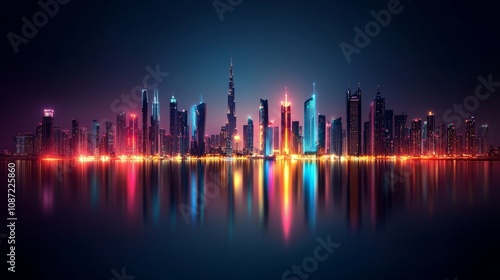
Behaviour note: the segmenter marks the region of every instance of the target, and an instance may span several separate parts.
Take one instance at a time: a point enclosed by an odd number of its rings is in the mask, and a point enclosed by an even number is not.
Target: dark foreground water
[[[500,162],[436,161],[370,161],[348,162],[243,160],[239,161],[88,162],[68,161],[16,161],[16,273],[7,273],[7,238],[0,239],[2,279],[83,279],[87,280],[222,279],[376,279],[500,279]],[[6,233],[7,195],[7,162],[1,162],[2,193],[0,234]]]

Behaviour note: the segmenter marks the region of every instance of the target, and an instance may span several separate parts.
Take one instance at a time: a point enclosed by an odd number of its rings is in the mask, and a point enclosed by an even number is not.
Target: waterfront
[[[168,161],[104,161],[53,160],[21,161],[17,160],[17,201],[19,224],[17,231],[19,275],[37,276],[41,279],[112,279],[112,270],[120,271],[123,267],[138,279],[282,279],[283,273],[312,255],[319,238],[341,244],[332,255],[308,274],[309,279],[452,279],[495,279],[498,260],[500,226],[495,218],[500,208],[500,161],[441,161],[437,160],[375,161],[236,160]],[[297,275],[290,274],[287,279],[302,279]],[[7,169],[7,162],[2,160],[2,168]]]

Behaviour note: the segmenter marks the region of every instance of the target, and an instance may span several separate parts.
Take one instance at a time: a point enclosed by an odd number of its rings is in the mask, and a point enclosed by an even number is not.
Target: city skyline
[[[57,108],[57,117],[62,127],[68,127],[73,118],[88,127],[93,119],[115,121],[115,114],[123,108],[140,116],[140,90],[146,76],[150,85],[156,84],[164,104],[173,94],[186,110],[202,95],[211,112],[226,111],[228,62],[233,52],[238,130],[249,115],[256,121],[255,96],[268,100],[270,109],[281,104],[283,88],[288,87],[290,103],[298,105],[310,97],[311,85],[315,81],[320,94],[317,111],[328,119],[342,117],[346,126],[345,103],[341,101],[345,93],[346,83],[350,81],[353,89],[359,80],[366,96],[362,101],[363,113],[362,125],[367,119],[367,109],[379,84],[389,107],[406,109],[409,119],[425,116],[423,112],[434,111],[437,123],[447,109],[454,110],[455,104],[463,106],[469,96],[474,96],[478,85],[484,85],[478,77],[487,82],[500,80],[497,64],[499,53],[491,49],[499,30],[487,26],[495,26],[495,3],[474,6],[449,1],[434,3],[431,10],[427,4],[416,1],[400,2],[404,9],[364,47],[347,62],[339,46],[343,42],[354,46],[355,26],[363,31],[366,24],[374,20],[372,14],[387,8],[388,1],[354,1],[338,4],[325,1],[313,1],[306,5],[298,1],[263,3],[244,2],[225,14],[223,22],[211,3],[204,4],[141,2],[125,1],[114,5],[71,2],[61,7],[59,13],[26,44],[19,45],[19,53],[14,53],[8,40],[4,39],[5,71],[0,88],[4,93],[20,93],[2,95],[3,112],[12,120],[0,142],[0,150],[11,148],[11,135],[34,129],[24,119],[39,119],[39,112],[46,108]],[[488,98],[479,102],[472,112],[480,123],[489,123],[492,143],[500,142],[499,126],[495,124],[498,95],[493,91]],[[22,35],[22,16],[32,19],[31,15],[41,8],[35,3],[11,3],[5,24],[11,32]],[[212,116],[206,131],[217,131],[228,118],[225,113]],[[449,12],[450,5],[457,11],[485,15],[480,18],[466,17],[460,12]],[[302,120],[302,112],[293,109],[292,120]],[[160,108],[160,116],[168,116],[167,105]],[[279,110],[274,116],[270,115],[270,121],[280,122]],[[138,86],[139,101],[131,93]],[[489,87],[484,86],[479,93],[486,94]],[[107,13],[111,9],[119,9],[120,13]],[[122,96],[129,96],[128,104]]]
[[[174,95],[170,100],[169,128],[164,128],[160,122],[160,96],[158,88],[154,88],[151,114],[149,114],[149,92],[146,83],[141,92],[142,105],[141,110],[142,129],[137,134],[135,125],[136,115],[130,113],[130,125],[126,127],[127,119],[127,112],[120,112],[116,117],[116,123],[108,120],[103,123],[93,119],[88,135],[85,135],[85,126],[80,128],[78,120],[72,119],[71,134],[54,121],[54,109],[44,109],[40,131],[20,133],[14,138],[14,154],[51,155],[64,156],[113,154],[120,155],[135,155],[138,147],[141,155],[200,156],[207,154],[218,154],[233,155],[233,153],[259,154],[267,156],[277,153],[282,155],[297,154],[328,154],[356,156],[429,155],[485,155],[489,153],[490,141],[489,124],[482,124],[476,129],[474,115],[466,119],[463,133],[456,132],[457,123],[447,123],[443,121],[436,127],[434,112],[429,112],[425,121],[418,117],[408,122],[406,110],[397,109],[406,117],[394,116],[394,109],[386,109],[386,99],[382,96],[379,85],[376,95],[369,106],[368,121],[364,122],[363,133],[360,125],[363,118],[362,91],[359,81],[356,92],[352,93],[349,82],[346,93],[346,112],[348,123],[346,131],[342,129],[341,118],[332,118],[327,120],[326,116],[317,112],[316,97],[316,83],[312,84],[313,88],[312,96],[304,101],[303,123],[292,119],[292,103],[288,101],[288,87],[285,87],[285,101],[281,101],[281,121],[279,125],[273,120],[269,120],[269,111],[276,112],[276,108],[269,108],[266,100],[261,99],[259,113],[258,150],[248,149],[254,146],[255,132],[249,116],[247,125],[242,125],[243,136],[238,134],[233,66],[233,61],[231,57],[229,67],[229,83],[227,120],[219,132],[210,131],[206,133],[207,107],[201,96],[199,105],[192,105],[190,114],[185,110],[177,111],[177,102]],[[86,152],[82,152],[82,140],[89,143]],[[63,148],[64,139],[68,139],[67,148]],[[292,122],[296,122],[296,126],[292,131]],[[261,143],[266,143],[265,149]]]

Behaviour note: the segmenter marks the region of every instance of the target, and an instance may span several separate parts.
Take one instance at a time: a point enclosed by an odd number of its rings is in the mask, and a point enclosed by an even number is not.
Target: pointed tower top
[[[203,103],[203,97],[201,93],[200,100],[200,104]]]
[[[358,82],[358,89],[360,89],[360,82]]]
[[[287,98],[288,94],[287,87],[285,87],[285,104],[288,105],[288,101]]]
[[[316,91],[316,84],[314,81],[313,86],[313,92],[315,95]]]
[[[380,92],[380,85],[378,85],[378,90],[377,95],[378,95],[382,94]]]

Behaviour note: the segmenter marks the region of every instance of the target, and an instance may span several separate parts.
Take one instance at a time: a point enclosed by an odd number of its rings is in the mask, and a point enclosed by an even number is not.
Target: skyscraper
[[[316,108],[316,85],[317,84],[313,83],[313,93],[312,97],[305,101],[304,106],[304,123],[303,148],[304,154],[316,154],[317,150],[317,142],[318,137],[317,128],[317,124],[316,117],[317,119]]]
[[[271,125],[273,130],[273,134],[272,142],[273,150],[278,151],[280,150],[280,128],[278,125],[274,125],[274,122],[271,122]]]
[[[73,156],[77,156],[81,154],[80,147],[80,138],[79,123],[77,120],[73,119],[72,121],[72,125],[71,144],[71,155]]]
[[[137,115],[135,114],[131,114],[130,117],[128,129],[128,149],[130,154],[135,155],[138,151],[138,145],[139,135],[138,122]]]
[[[160,111],[159,96],[158,89],[155,88],[154,91],[151,120],[150,140],[151,150],[151,155],[159,155],[160,153],[160,146],[161,148],[160,139]]]
[[[116,153],[120,155],[125,154],[126,154],[127,150],[127,116],[126,112],[122,112],[117,115],[116,130]]]
[[[92,123],[90,135],[88,141],[89,139],[89,147],[88,151],[90,155],[95,156],[99,155],[99,151],[100,129],[100,125],[97,120],[93,120]]]
[[[481,125],[479,129],[478,141],[479,147],[479,154],[483,156],[484,156],[488,155],[489,151],[489,145],[490,147],[489,140],[489,129],[487,124],[485,125]]]
[[[471,118],[465,120],[465,152],[470,155],[475,155],[476,140],[475,129],[475,120],[474,116],[469,117]]]
[[[406,141],[408,128],[407,123],[407,117],[408,117],[406,112],[404,112],[400,115],[395,115],[394,118],[395,125],[394,136],[394,154],[399,156],[406,155],[408,151],[407,148]]]
[[[362,130],[361,121],[361,111],[362,92],[358,83],[358,89],[353,95],[348,87],[347,96],[347,154],[351,156],[357,156],[361,155],[361,128]]]
[[[179,151],[179,135],[178,133],[179,129],[177,125],[178,125],[178,117],[177,104],[176,100],[174,96],[173,95],[170,101],[170,120],[169,133],[171,137],[172,141],[172,143],[170,143],[170,147],[171,155],[176,155]]]
[[[321,154],[326,153],[326,116],[320,114],[319,116],[318,114],[318,152]]]
[[[29,132],[27,132],[23,135],[17,135],[14,139],[14,153],[15,155],[28,156],[33,156],[34,154],[34,141],[35,137]]]
[[[146,88],[145,87],[142,91],[142,155],[147,155],[149,141],[148,140],[149,136],[148,131],[148,92]]]
[[[292,121],[292,125],[293,143],[293,152],[294,154],[298,154],[302,152],[301,149],[301,144],[302,142],[300,133],[299,128],[300,126],[299,121]]]
[[[454,123],[452,123],[448,125],[447,130],[447,155],[456,155],[457,153],[456,148],[457,144],[456,133],[456,127]]]
[[[196,140],[196,153],[195,155],[200,157],[204,155],[205,155],[205,138],[206,116],[206,103],[202,102],[196,106],[196,130],[195,134]]]
[[[421,119],[414,119],[411,126],[410,136],[410,140],[411,146],[410,144],[411,155],[418,156],[422,155],[422,123]]]
[[[252,154],[253,152],[253,137],[254,129],[253,120],[249,117],[248,116],[248,120],[247,125],[243,125],[243,140],[244,152],[248,154]]]
[[[105,124],[106,131],[105,132],[106,141],[105,144],[105,152],[110,155],[115,153],[115,125],[110,121],[106,121]]]
[[[380,89],[372,102],[370,106],[370,135],[369,139],[370,143],[370,149],[367,153],[371,155],[378,156],[385,155],[385,149],[384,140],[385,130],[384,126],[385,120],[384,121],[385,113],[385,98],[381,97]]]
[[[268,105],[268,99],[260,99],[259,114],[259,148],[262,155],[267,156],[271,155],[271,142],[272,132],[269,136],[269,129],[268,131],[269,126]]]
[[[291,105],[289,101],[288,103],[287,91],[286,89],[285,97],[285,101],[281,103],[281,153],[285,155],[290,154],[292,144],[291,117]]]
[[[42,119],[42,131],[41,150],[41,154],[44,155],[49,155],[54,153],[54,110],[50,109],[45,109],[44,111],[44,115]]]
[[[437,151],[436,150],[436,135],[435,116],[433,112],[429,112],[428,116],[427,117],[427,127],[426,131],[427,137],[427,141],[426,154],[431,155],[435,155]]]
[[[331,140],[330,154],[338,156],[342,156],[342,118],[338,118],[331,121],[331,130],[330,134]]]
[[[183,156],[187,155],[189,148],[189,131],[188,116],[188,112],[185,110],[183,110],[178,112],[178,120],[179,124],[178,125],[179,129],[180,145],[180,152],[181,156]]]
[[[363,123],[363,153],[364,155],[368,155],[372,154],[369,152],[372,150],[370,146],[371,145],[370,138],[370,123],[371,122],[367,121]]]
[[[229,73],[229,80],[228,103],[227,124],[228,126],[226,148],[226,154],[232,154],[233,150],[233,146],[234,136],[237,135],[237,126],[235,106],[235,91],[233,77],[233,67],[232,60],[231,58]]]
[[[393,139],[394,137],[393,110],[385,110],[384,123],[385,135],[383,136],[384,138],[385,144],[385,155],[393,155],[394,153],[394,143]]]

